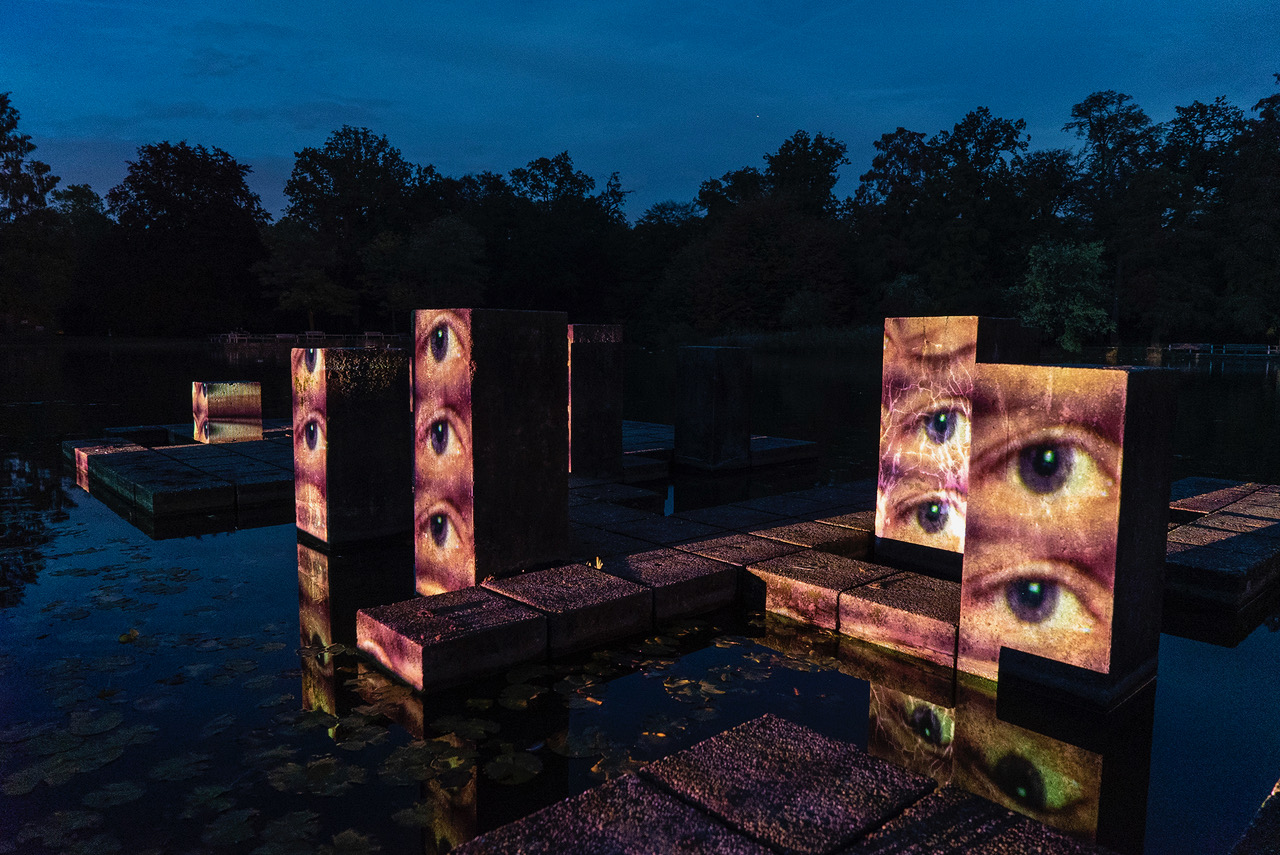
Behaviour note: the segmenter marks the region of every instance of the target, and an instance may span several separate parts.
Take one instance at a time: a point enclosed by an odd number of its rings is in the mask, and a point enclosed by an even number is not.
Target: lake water
[[[418,698],[368,672],[350,651],[299,646],[299,549],[292,524],[154,541],[77,487],[61,466],[57,442],[117,425],[182,422],[189,412],[192,379],[259,379],[267,417],[288,416],[288,360],[250,355],[233,361],[201,345],[45,340],[0,346],[0,587],[0,852],[435,852],[767,711],[866,746],[872,696],[867,683],[835,670],[829,636],[789,631],[759,616],[723,615],[667,626],[656,634],[543,667],[528,667],[453,691]],[[1165,634],[1161,646],[1150,747],[1145,816],[1128,816],[1150,853],[1225,853],[1280,777],[1280,617],[1277,611],[1232,648]],[[752,425],[757,433],[817,440],[824,450],[819,463],[734,481],[676,483],[672,502],[678,508],[811,484],[872,477],[878,436],[878,359],[757,355]],[[1239,361],[1182,365],[1174,477],[1195,474],[1280,483],[1280,404],[1275,363]],[[670,422],[671,354],[632,354],[628,364],[627,418]]]

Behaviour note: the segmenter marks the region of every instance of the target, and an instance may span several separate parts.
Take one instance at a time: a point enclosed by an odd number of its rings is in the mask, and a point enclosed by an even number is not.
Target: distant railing
[[[1164,350],[1170,352],[1185,353],[1191,355],[1241,356],[1267,356],[1280,355],[1280,345],[1258,344],[1221,344],[1199,343],[1178,343],[1165,345]]]
[[[209,342],[220,345],[293,345],[303,343],[308,346],[390,348],[406,346],[410,336],[403,334],[388,334],[377,331],[366,331],[354,334],[327,334],[322,331],[311,330],[299,333],[256,334],[239,331],[228,332],[210,336]]]

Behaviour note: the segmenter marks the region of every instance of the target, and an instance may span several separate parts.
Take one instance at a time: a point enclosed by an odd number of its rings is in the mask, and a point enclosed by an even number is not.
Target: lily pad
[[[148,772],[148,776],[155,780],[170,781],[188,780],[199,776],[207,772],[210,755],[193,752],[186,752],[159,763]]]
[[[542,771],[543,765],[539,757],[527,752],[515,752],[507,754],[502,754],[485,764],[484,769],[487,776],[499,783],[507,785],[519,785],[531,780]]]
[[[145,792],[145,788],[131,781],[111,782],[96,791],[88,793],[81,799],[81,803],[89,808],[100,809],[130,803],[139,799]]]
[[[216,717],[208,722],[201,728],[199,739],[206,739],[226,731],[234,725],[237,719],[235,714],[227,713]]]
[[[366,775],[361,767],[341,763],[336,757],[326,756],[309,762],[305,767],[295,763],[284,764],[268,773],[268,781],[277,790],[296,793],[307,792],[321,796],[338,796],[354,785],[364,781]]]
[[[381,850],[380,845],[371,837],[361,834],[353,829],[347,829],[332,838],[334,844],[321,846],[318,851],[323,855],[371,855]]]
[[[500,725],[495,721],[450,715],[437,718],[431,722],[430,726],[439,732],[447,734],[453,734],[463,739],[478,740],[494,735],[500,730]]]
[[[201,835],[201,840],[208,845],[217,846],[233,845],[252,838],[255,834],[249,820],[259,812],[255,809],[248,808],[223,813],[208,824]]]
[[[319,830],[319,814],[313,811],[304,810],[289,813],[267,824],[260,835],[263,843],[252,851],[252,855],[309,855],[317,848],[309,841]]]
[[[236,802],[226,795],[231,791],[231,787],[223,784],[215,784],[195,787],[185,798],[185,806],[181,816],[185,818],[194,818],[205,815],[214,814],[220,814],[231,809]]]
[[[117,711],[109,711],[99,716],[95,716],[91,713],[86,711],[76,711],[71,714],[68,726],[69,732],[78,736],[87,736],[101,734],[118,727],[123,722],[123,715]]]
[[[44,756],[62,753],[78,747],[83,743],[83,739],[66,731],[54,731],[34,738],[27,741],[24,746],[29,753],[39,756]]]
[[[527,709],[531,700],[548,691],[543,687],[525,683],[513,683],[504,688],[499,697],[499,703],[505,708],[512,710],[520,710]]]
[[[417,802],[412,806],[402,810],[392,815],[392,820],[398,824],[414,828],[429,828],[435,823],[438,813],[434,805],[428,802]]]

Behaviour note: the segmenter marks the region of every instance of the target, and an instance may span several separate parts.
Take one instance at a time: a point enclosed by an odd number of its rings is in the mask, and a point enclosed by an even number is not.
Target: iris
[[[444,324],[440,324],[433,329],[430,335],[429,345],[431,353],[436,362],[442,362],[448,352],[448,327]]]
[[[1059,585],[1049,580],[1024,578],[1011,581],[1006,588],[1006,599],[1011,610],[1018,619],[1027,623],[1041,623],[1054,613],[1059,599]]]
[[[1024,448],[1019,452],[1019,474],[1024,484],[1035,493],[1046,494],[1057,491],[1062,487],[1071,473],[1074,465],[1074,450],[1071,446],[1053,445],[1037,445]]]
[[[435,514],[429,519],[430,533],[433,541],[438,547],[443,547],[446,541],[448,534],[448,519],[442,514]]]
[[[942,444],[949,440],[954,434],[956,426],[956,412],[952,410],[940,410],[931,414],[925,424],[926,434],[930,440],[936,444]]]
[[[1007,754],[998,761],[992,771],[992,777],[1002,791],[1023,805],[1042,811],[1046,805],[1046,792],[1043,778],[1038,768],[1030,761],[1018,754]]]
[[[937,534],[945,528],[949,517],[949,507],[947,503],[939,500],[930,500],[922,503],[918,506],[916,515],[918,523],[925,532],[932,534]]]
[[[935,710],[928,706],[923,704],[913,709],[909,717],[909,725],[916,734],[927,742],[933,745],[941,745],[943,739],[941,722]]]
[[[429,428],[430,439],[433,451],[438,455],[442,455],[447,448],[449,436],[449,429],[448,422],[443,419],[434,422]]]

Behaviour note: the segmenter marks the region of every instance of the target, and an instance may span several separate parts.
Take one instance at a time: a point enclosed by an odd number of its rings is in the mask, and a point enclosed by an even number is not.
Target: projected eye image
[[[291,372],[293,384],[293,432],[296,521],[298,528],[324,541],[328,541],[326,392],[323,349],[297,348],[291,352]]]
[[[979,365],[975,410],[968,539],[963,575],[960,634],[962,669],[994,679],[1001,645],[1105,673],[1109,670],[1124,407],[1125,374],[1095,369]]]
[[[880,465],[875,529],[877,537],[957,552],[964,550],[969,448],[971,429],[971,405],[977,329],[977,317],[936,318],[890,318],[885,322],[881,414]]]
[[[471,418],[471,346],[469,313],[465,310],[421,310],[415,313],[414,399],[415,559],[420,593],[429,594],[466,587],[474,583],[475,563],[473,528],[473,484]]]
[[[260,386],[256,383],[222,382],[216,383],[194,382],[192,386],[193,426],[193,436],[197,441],[209,443],[243,441],[262,438]]]
[[[873,755],[932,778],[940,783],[946,783],[951,779],[955,715],[953,710],[911,696],[903,692],[871,684],[868,751]]]

